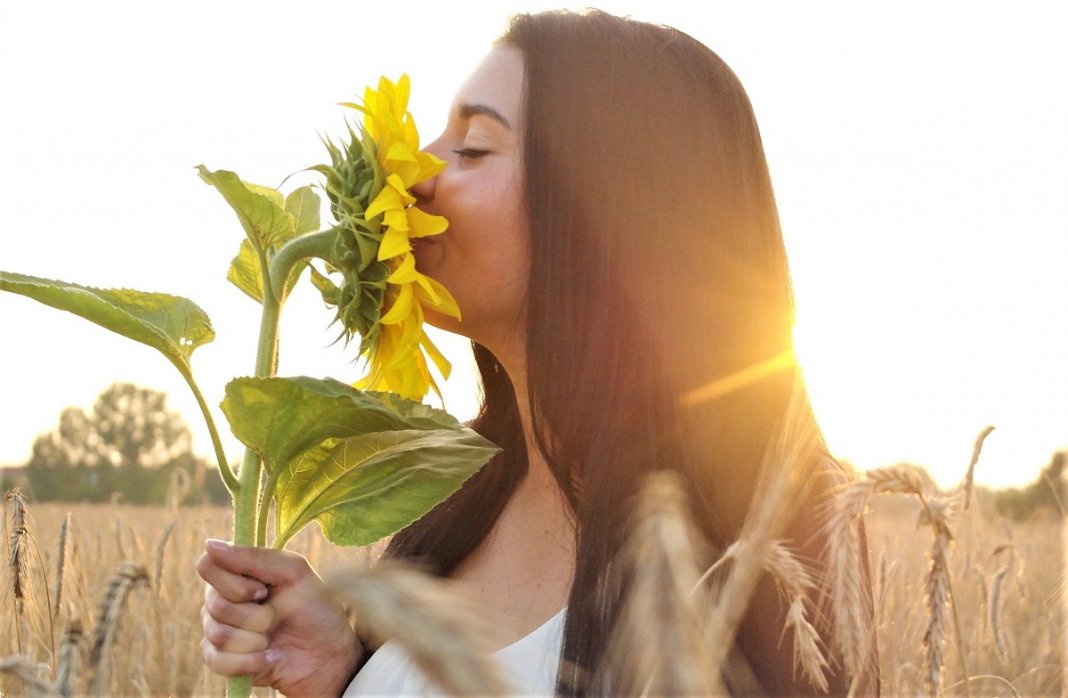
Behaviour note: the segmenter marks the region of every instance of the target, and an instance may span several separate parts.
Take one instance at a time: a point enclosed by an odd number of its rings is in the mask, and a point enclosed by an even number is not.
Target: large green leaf
[[[276,489],[278,542],[282,543],[314,519],[318,521],[328,539],[338,545],[368,545],[407,526],[445,499],[499,450],[470,429],[446,430],[376,432],[348,438],[311,450],[298,459],[279,481]]]
[[[267,470],[276,483],[273,494],[278,506],[278,533],[281,542],[312,520],[319,520],[331,541],[353,543],[376,539],[400,529],[442,501],[499,449],[443,411],[387,393],[364,393],[331,378],[237,378],[228,384],[222,407],[237,438],[262,456]]]
[[[286,211],[284,201],[281,194],[275,190],[265,187],[244,182],[233,172],[222,170],[212,172],[200,164],[197,169],[204,180],[217,189],[237,215],[248,238],[256,251],[264,253],[273,245],[278,245],[295,236],[296,227],[293,215]]]
[[[209,318],[203,310],[190,300],[172,295],[124,289],[98,289],[60,281],[0,271],[0,289],[32,298],[44,304],[73,313],[114,332],[157,349],[165,355],[184,375],[189,375],[189,359],[196,348],[211,341],[215,337]]]
[[[445,412],[391,395],[383,399],[382,393],[365,393],[334,379],[268,377],[264,378],[243,377],[232,380],[226,387],[222,408],[237,439],[263,456],[269,472],[287,465],[301,454],[328,439],[344,438],[367,433],[397,430],[425,429],[459,429],[459,422]]]

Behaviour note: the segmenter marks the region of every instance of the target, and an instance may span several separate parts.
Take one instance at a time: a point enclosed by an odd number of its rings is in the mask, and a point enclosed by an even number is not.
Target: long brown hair
[[[750,102],[734,73],[709,49],[680,31],[591,11],[517,15],[500,41],[520,49],[525,66],[523,146],[531,258],[527,305],[527,383],[535,436],[574,515],[577,533],[576,570],[566,618],[561,691],[582,693],[582,676],[596,669],[624,593],[610,582],[609,569],[623,541],[632,500],[647,473],[657,469],[675,469],[689,486],[693,518],[710,541],[721,548],[736,537],[752,496],[758,465],[777,421],[784,412],[794,379],[791,371],[775,373],[727,395],[683,409],[680,396],[792,350],[793,302],[785,252],[763,148]],[[422,558],[445,575],[483,540],[527,468],[526,451],[510,381],[492,353],[475,345],[485,400],[474,427],[506,448],[455,496],[392,540],[388,555]],[[764,583],[740,632],[737,644],[767,692],[806,692],[792,680],[789,656],[778,647],[785,609],[770,584]],[[817,555],[810,515],[794,524],[807,553]]]

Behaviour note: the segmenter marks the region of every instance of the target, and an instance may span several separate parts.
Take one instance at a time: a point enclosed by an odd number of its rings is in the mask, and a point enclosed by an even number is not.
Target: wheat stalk
[[[693,593],[697,585],[701,566],[698,560],[699,537],[686,511],[685,494],[675,472],[661,471],[648,476],[639,494],[630,533],[613,566],[627,580],[619,580],[627,592],[600,664],[608,669],[593,677],[594,693],[607,692],[620,695],[709,695],[719,688],[702,632],[700,603]]]
[[[109,580],[104,596],[99,607],[90,656],[90,663],[93,673],[93,694],[102,695],[106,692],[109,676],[109,663],[108,658],[116,636],[123,607],[130,592],[137,587],[147,585],[148,581],[147,571],[142,566],[127,562],[122,564]]]
[[[389,563],[361,572],[339,572],[327,576],[327,587],[335,597],[350,608],[354,615],[358,634],[379,643],[392,639],[405,650],[424,675],[448,694],[463,695],[503,695],[511,692],[489,652],[485,626],[469,602],[446,582],[411,568]]]

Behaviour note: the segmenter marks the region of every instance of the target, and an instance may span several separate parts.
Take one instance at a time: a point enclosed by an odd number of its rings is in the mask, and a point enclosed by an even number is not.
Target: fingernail
[[[206,547],[211,550],[222,552],[232,551],[234,547],[225,541],[218,539],[208,539],[206,543]]]
[[[263,587],[256,590],[253,596],[254,600],[259,601],[266,599],[269,593],[269,589]]]
[[[270,664],[275,664],[280,660],[282,656],[282,652],[280,650],[271,648],[273,649],[268,649],[265,653],[265,660]]]

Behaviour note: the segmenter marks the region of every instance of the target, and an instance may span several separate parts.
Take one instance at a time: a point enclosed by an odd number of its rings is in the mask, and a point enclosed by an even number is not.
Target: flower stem
[[[271,290],[275,298],[284,298],[285,292],[285,285],[294,266],[306,259],[313,257],[329,260],[332,254],[337,233],[333,228],[308,234],[290,240],[277,251],[270,263],[269,276],[271,280]]]
[[[246,449],[239,476],[239,485],[233,497],[234,509],[234,544],[260,546],[264,543],[257,534],[258,508],[262,494],[260,484],[262,473],[262,462],[259,454],[251,449]],[[256,377],[268,377],[274,375],[277,369],[278,331],[281,305],[271,287],[265,256],[261,255],[261,268],[263,272],[264,289],[260,329],[257,350],[255,372]],[[251,676],[234,676],[227,681],[227,697],[232,698],[247,698],[251,693]],[[261,506],[269,507],[269,492]]]
[[[229,491],[234,494],[240,486],[237,477],[229,465],[224,452],[216,425],[204,398],[190,371],[186,367],[178,366],[179,371],[192,391],[206,423],[216,456],[220,473]]]

